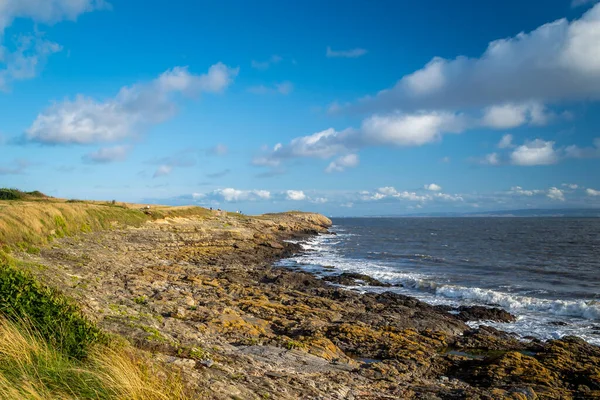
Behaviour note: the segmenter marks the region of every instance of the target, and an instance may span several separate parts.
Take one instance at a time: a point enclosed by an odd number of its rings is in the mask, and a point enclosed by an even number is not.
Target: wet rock
[[[458,317],[464,321],[483,321],[506,322],[514,322],[517,318],[508,312],[500,308],[495,308],[480,306],[462,306],[457,309],[458,313]]]
[[[358,273],[352,273],[346,272],[339,275],[326,276],[322,279],[328,282],[346,286],[365,286],[363,285],[372,286],[388,287],[392,286],[388,283],[380,282],[380,281],[367,275]]]

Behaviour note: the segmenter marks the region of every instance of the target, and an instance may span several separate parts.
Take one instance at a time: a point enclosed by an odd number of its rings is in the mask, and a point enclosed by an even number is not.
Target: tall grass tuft
[[[11,322],[5,319],[0,319],[0,399],[20,399],[41,400],[60,399],[69,400],[80,399],[151,400],[186,399],[185,390],[178,376],[172,372],[168,372],[135,355],[132,349],[124,348],[118,351],[105,346],[96,346],[85,360],[77,360],[69,357],[49,344],[28,324]]]
[[[78,307],[57,291],[38,282],[28,273],[12,267],[10,257],[3,264],[0,260],[0,313],[12,320],[27,320],[35,327],[37,332],[52,346],[70,357],[80,359],[85,357],[90,346],[97,342],[106,342],[106,338],[95,325],[83,317]]]

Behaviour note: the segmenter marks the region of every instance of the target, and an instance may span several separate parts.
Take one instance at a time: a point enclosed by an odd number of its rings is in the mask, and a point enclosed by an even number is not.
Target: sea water
[[[347,289],[365,291],[390,291],[413,296],[430,304],[465,305],[481,305],[501,307],[517,316],[517,321],[512,323],[499,323],[476,321],[472,325],[485,324],[526,337],[549,339],[572,335],[578,336],[593,344],[600,345],[600,218],[337,218],[331,230],[337,235],[320,235],[300,242],[304,251],[291,258],[280,261],[280,265],[310,271],[320,276],[345,272],[357,272],[371,276],[383,282],[400,285],[392,288],[359,286]]]

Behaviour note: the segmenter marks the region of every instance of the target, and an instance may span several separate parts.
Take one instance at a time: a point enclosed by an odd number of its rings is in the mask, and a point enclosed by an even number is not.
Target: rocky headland
[[[580,399],[600,398],[600,348],[573,337],[545,342],[534,340],[524,341],[489,327],[469,328],[467,321],[490,320],[510,321],[514,317],[503,310],[480,307],[453,309],[428,305],[413,298],[391,293],[360,293],[341,286],[365,282],[371,285],[382,284],[365,276],[346,274],[324,280],[303,272],[273,267],[273,261],[301,250],[298,245],[285,241],[317,234],[327,234],[331,221],[321,215],[297,212],[250,217],[238,214],[205,211],[155,218],[135,225],[115,224],[109,228],[58,237],[37,251],[16,251],[13,256],[25,261],[37,278],[78,301],[87,316],[105,331],[123,336],[140,349],[152,353],[155,360],[178,368],[195,398],[218,399]]]

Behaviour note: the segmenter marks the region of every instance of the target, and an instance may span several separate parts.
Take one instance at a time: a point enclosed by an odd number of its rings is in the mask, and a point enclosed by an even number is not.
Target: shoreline
[[[156,359],[181,369],[183,378],[201,398],[215,399],[306,398],[342,399],[439,398],[581,398],[582,394],[600,396],[600,348],[572,338],[546,342],[521,343],[512,336],[488,327],[472,329],[466,324],[467,318],[480,317],[487,311],[474,308],[458,316],[410,297],[392,293],[360,294],[332,286],[310,274],[270,265],[300,248],[284,241],[326,231],[331,221],[315,214],[294,213],[252,217],[224,215],[159,219],[139,227],[97,232],[57,240],[37,255],[19,254],[23,258],[43,266],[32,273],[77,300],[102,329],[128,338],[136,347],[153,353]],[[494,318],[508,318],[495,310]]]
[[[576,336],[595,346],[600,346],[599,325],[593,325],[598,321],[593,313],[597,313],[592,300],[580,299],[531,297],[517,293],[505,293],[494,288],[471,287],[449,282],[440,283],[430,276],[409,274],[392,270],[389,266],[379,267],[375,264],[365,268],[361,260],[342,256],[329,257],[333,254],[339,254],[336,248],[340,239],[330,239],[329,235],[324,234],[296,242],[302,246],[301,251],[289,258],[280,260],[276,265],[286,268],[307,272],[336,286],[359,292],[380,293],[390,291],[411,297],[431,305],[456,309],[462,306],[481,306],[491,308],[499,308],[514,315],[517,321],[472,321],[472,324],[480,323],[508,333],[518,334],[524,341],[534,338],[544,341],[569,336]],[[543,329],[530,330],[537,325]],[[374,262],[364,260],[367,266]],[[356,279],[345,278],[354,274]],[[490,303],[489,299],[496,300]]]

